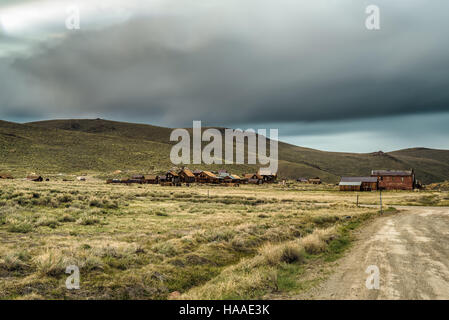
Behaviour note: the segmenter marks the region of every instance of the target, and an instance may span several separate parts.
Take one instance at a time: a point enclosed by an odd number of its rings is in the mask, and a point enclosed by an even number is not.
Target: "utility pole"
[[[380,188],[379,192],[380,190],[380,213],[383,214],[382,199],[382,191]]]
[[[358,208],[359,206],[359,195],[357,192],[357,197],[356,204]]]

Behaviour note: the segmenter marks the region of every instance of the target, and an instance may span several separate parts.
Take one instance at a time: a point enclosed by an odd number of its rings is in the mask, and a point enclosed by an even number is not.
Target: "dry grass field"
[[[319,279],[306,280],[301,277],[308,265],[336,260],[351,243],[351,231],[364,221],[379,215],[378,208],[356,207],[356,194],[337,191],[335,186],[313,186],[296,184],[230,187],[208,186],[176,187],[163,187],[156,185],[108,185],[101,181],[73,182],[54,181],[38,183],[16,180],[0,181],[0,299],[205,299],[247,299],[262,298],[273,293],[297,293],[315,284]],[[449,205],[448,192],[383,192],[385,208],[396,205]],[[79,266],[81,277],[79,290],[68,290],[65,285],[66,276],[65,270],[68,265]],[[360,193],[360,204],[377,204],[379,193]]]

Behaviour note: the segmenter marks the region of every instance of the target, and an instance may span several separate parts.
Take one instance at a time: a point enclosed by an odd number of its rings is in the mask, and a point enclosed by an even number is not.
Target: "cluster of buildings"
[[[204,184],[220,184],[230,186],[237,186],[240,184],[255,184],[274,183],[277,179],[277,175],[271,172],[266,168],[262,168],[256,173],[245,174],[241,176],[229,173],[225,170],[212,171],[202,170],[191,170],[187,168],[183,168],[179,170],[173,169],[162,175],[137,175],[124,179],[109,179],[106,183],[117,183],[130,184],[134,183],[143,184],[158,184],[168,186],[176,186],[195,183]],[[372,170],[370,176],[358,177],[350,176],[342,177],[339,185],[340,191],[365,191],[388,190],[411,190],[422,187],[420,182],[416,180],[414,170]],[[313,178],[298,178],[296,181],[300,183],[315,184],[323,183],[319,177]],[[29,181],[39,182],[44,181],[43,177],[35,174],[30,174],[25,178]],[[10,174],[0,173],[0,179],[14,179]],[[86,177],[78,177],[78,181],[86,181]],[[49,181],[49,178],[44,180]]]
[[[412,190],[420,186],[416,179],[413,168],[412,170],[372,170],[370,176],[364,177],[342,177],[339,186],[341,191],[364,191],[387,190]]]
[[[321,184],[322,182],[320,178],[319,177],[309,178],[299,177],[296,181],[300,183],[313,184]]]
[[[240,184],[254,184],[273,183],[277,180],[277,175],[266,171],[265,169],[261,168],[258,173],[250,174],[245,174],[241,176],[229,173],[225,170],[220,170],[215,172],[204,170],[191,170],[187,168],[183,168],[180,170],[171,170],[162,175],[136,175],[126,179],[111,179],[107,180],[107,183],[120,183],[129,184],[133,183],[146,184],[158,184],[168,186],[174,185],[177,186],[184,184],[198,183],[203,184],[220,184],[237,186]]]

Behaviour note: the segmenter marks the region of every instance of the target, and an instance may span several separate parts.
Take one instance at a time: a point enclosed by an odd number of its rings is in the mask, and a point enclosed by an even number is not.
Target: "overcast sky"
[[[102,118],[175,127],[191,126],[193,120],[202,120],[204,125],[249,128],[279,128],[280,139],[295,144],[324,150],[366,152],[414,147],[428,147],[449,149],[449,18],[449,0],[308,0],[39,0],[0,0],[0,119],[19,122],[59,118]],[[370,3],[380,7],[380,30],[372,31],[365,29],[366,8]],[[81,15],[81,30],[68,30],[64,24],[69,14],[67,7],[78,5]]]

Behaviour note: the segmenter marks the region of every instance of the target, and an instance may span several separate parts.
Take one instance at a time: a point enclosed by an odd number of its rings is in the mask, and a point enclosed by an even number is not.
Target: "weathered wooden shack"
[[[231,175],[226,172],[220,172],[222,173],[218,173],[217,178],[218,176],[219,183],[231,183],[232,181]]]
[[[340,183],[339,182],[340,190],[343,191],[374,191],[378,189],[378,182],[376,177],[342,177]]]
[[[145,183],[148,184],[158,184],[158,179],[157,175],[145,175],[144,178]]]
[[[262,184],[264,181],[262,176],[258,174],[244,174],[244,179],[248,182],[246,183],[253,184]]]
[[[308,183],[313,184],[321,184],[322,182],[320,178],[318,177],[314,177],[316,178],[310,178],[308,179]]]
[[[218,177],[216,175],[209,171],[202,171],[198,177],[198,182],[201,183],[218,183],[219,181]]]
[[[190,169],[186,168],[183,168],[179,173],[180,181],[186,183],[194,183],[196,179],[195,175],[194,174]]]
[[[361,186],[362,182],[361,181],[357,182],[345,182],[341,181],[339,184],[340,191],[361,191]]]
[[[176,184],[180,183],[180,177],[178,173],[172,170],[168,172],[167,171],[166,176],[167,182],[172,182],[170,183]]]
[[[409,170],[372,170],[371,176],[377,178],[379,182],[379,189],[384,190],[413,190],[416,185],[416,181],[415,174],[413,169]]]

